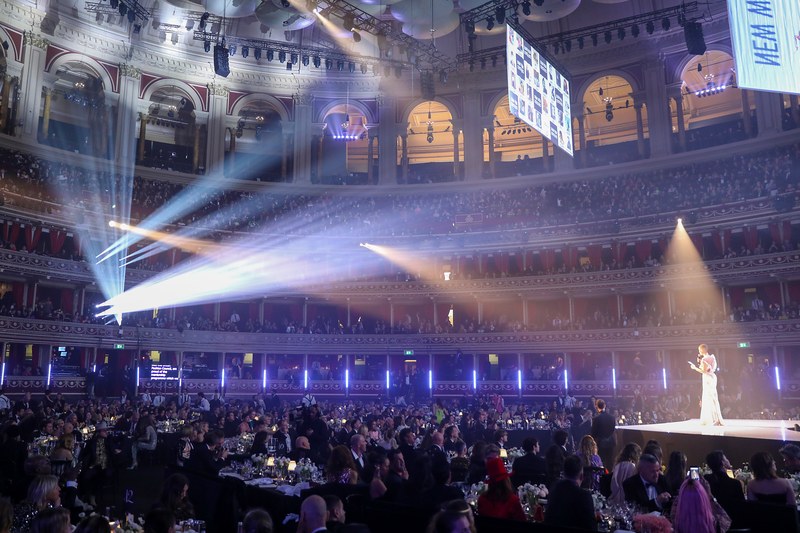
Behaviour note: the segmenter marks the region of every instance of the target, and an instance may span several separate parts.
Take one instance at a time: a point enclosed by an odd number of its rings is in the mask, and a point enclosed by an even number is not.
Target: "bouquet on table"
[[[290,461],[288,457],[276,457],[274,461],[274,465],[275,469],[277,475],[281,477],[286,477],[288,474],[288,469]]]
[[[595,512],[601,512],[607,508],[607,501],[605,496],[600,493],[596,491],[592,491],[592,498]]]
[[[314,475],[318,470],[316,465],[308,458],[302,458],[297,464],[295,471],[299,481],[310,481]]]
[[[672,533],[672,526],[669,520],[665,517],[654,514],[640,514],[634,516],[633,520],[634,526],[634,530],[638,533]]]
[[[544,508],[539,502],[548,496],[548,490],[543,484],[534,484],[526,483],[518,488],[518,495],[524,511],[527,516],[534,521],[541,522],[544,520]]]
[[[513,465],[513,463],[516,458],[524,456],[525,454],[524,450],[515,447],[507,450],[507,462]]]
[[[262,469],[267,465],[268,456],[264,454],[255,454],[249,458],[255,468]]]

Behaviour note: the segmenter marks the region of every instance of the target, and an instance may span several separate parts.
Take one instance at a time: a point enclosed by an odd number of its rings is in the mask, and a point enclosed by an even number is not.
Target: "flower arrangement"
[[[546,498],[549,493],[547,488],[541,484],[536,485],[528,483],[527,483],[518,487],[518,495],[521,502],[526,503],[532,507],[535,506],[540,498]]]
[[[634,524],[634,530],[638,533],[672,533],[672,526],[668,519],[662,516],[653,514],[639,514],[634,516],[633,520]]]
[[[795,473],[788,478],[793,490],[796,495],[796,499],[800,500],[800,473]]]
[[[483,482],[478,482],[478,483],[471,485],[469,489],[469,494],[473,494],[479,496],[484,493],[488,490],[488,485]]]
[[[318,471],[317,467],[311,460],[307,458],[302,458],[297,464],[295,471],[300,481],[310,481],[315,473]]]
[[[268,456],[264,454],[254,454],[250,459],[254,467],[259,468],[265,468],[268,458]]]
[[[599,512],[603,510],[607,507],[607,502],[606,497],[597,491],[592,491],[592,498],[595,512]]]
[[[509,463],[512,464],[516,458],[524,456],[525,454],[524,450],[514,447],[516,448],[510,448],[507,452],[507,458]]]
[[[285,477],[288,473],[288,469],[290,461],[288,457],[276,457],[274,460],[274,464],[275,470],[277,475]]]

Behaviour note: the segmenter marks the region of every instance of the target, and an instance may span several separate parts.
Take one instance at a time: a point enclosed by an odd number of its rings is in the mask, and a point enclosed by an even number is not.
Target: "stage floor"
[[[725,426],[706,426],[700,425],[699,418],[685,421],[668,423],[631,426],[619,426],[617,430],[636,429],[641,431],[713,436],[734,437],[784,441],[789,442],[800,442],[800,432],[793,429],[797,421],[741,419],[731,419],[725,420]]]
[[[701,426],[698,419],[668,423],[617,427],[617,453],[627,442],[635,442],[642,445],[648,440],[653,439],[660,442],[666,458],[671,451],[680,450],[687,454],[691,465],[699,465],[703,463],[707,453],[716,449],[723,449],[735,467],[749,461],[752,454],[759,451],[768,451],[779,461],[778,450],[786,443],[791,442],[800,443],[800,432],[793,430],[797,421],[728,419],[725,426]]]

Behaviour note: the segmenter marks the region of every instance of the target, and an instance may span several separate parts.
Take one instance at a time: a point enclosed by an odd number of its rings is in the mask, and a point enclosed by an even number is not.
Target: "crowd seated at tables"
[[[66,398],[48,393],[41,397],[28,393],[14,401],[0,393],[0,485],[0,527],[10,515],[11,531],[43,531],[37,523],[63,520],[81,528],[105,519],[145,520],[145,531],[166,531],[176,522],[204,520],[210,531],[226,531],[223,519],[261,524],[255,531],[312,531],[327,521],[348,523],[327,525],[333,531],[375,531],[376,512],[430,523],[430,531],[482,531],[498,525],[493,520],[543,521],[545,526],[595,529],[608,513],[627,502],[669,517],[676,531],[688,532],[725,530],[743,517],[736,509],[744,500],[794,506],[800,465],[800,449],[795,444],[757,454],[750,461],[751,477],[727,478],[731,466],[723,451],[709,450],[708,457],[687,458],[678,450],[665,450],[657,443],[620,445],[616,465],[598,455],[598,442],[606,442],[597,419],[610,415],[620,425],[643,416],[633,408],[664,413],[662,421],[689,418],[690,393],[679,403],[669,403],[662,397],[617,400],[606,416],[602,400],[576,398],[566,390],[551,402],[505,403],[497,394],[402,406],[391,401],[318,401],[307,395],[299,404],[260,394],[246,400],[182,392],[176,396],[162,395],[156,406],[148,393],[137,399]],[[146,509],[130,509],[119,480],[128,470],[155,480],[163,488]],[[800,419],[798,406],[739,404],[734,415],[750,418],[765,410],[778,419]],[[535,437],[525,437],[521,449],[509,446],[509,430],[534,426],[549,433],[550,444],[543,451]],[[292,479],[291,472],[265,466],[273,460],[275,465],[298,465],[309,475]],[[237,501],[230,513],[219,511],[208,498],[213,494],[217,501]],[[686,467],[704,462],[709,470],[687,480]],[[699,527],[690,514],[700,505],[707,520]],[[299,525],[284,523],[290,512],[299,512]],[[148,448],[157,433],[158,448]],[[669,456],[666,476],[660,471]],[[467,517],[468,528],[458,517]]]

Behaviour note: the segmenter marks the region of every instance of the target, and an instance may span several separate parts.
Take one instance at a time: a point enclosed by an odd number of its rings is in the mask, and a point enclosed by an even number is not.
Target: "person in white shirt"
[[[204,393],[200,392],[197,395],[198,399],[197,408],[201,411],[207,412],[210,411],[210,403],[205,397]]]
[[[11,409],[12,405],[11,401],[5,393],[5,389],[0,389],[0,411],[2,411]]]

